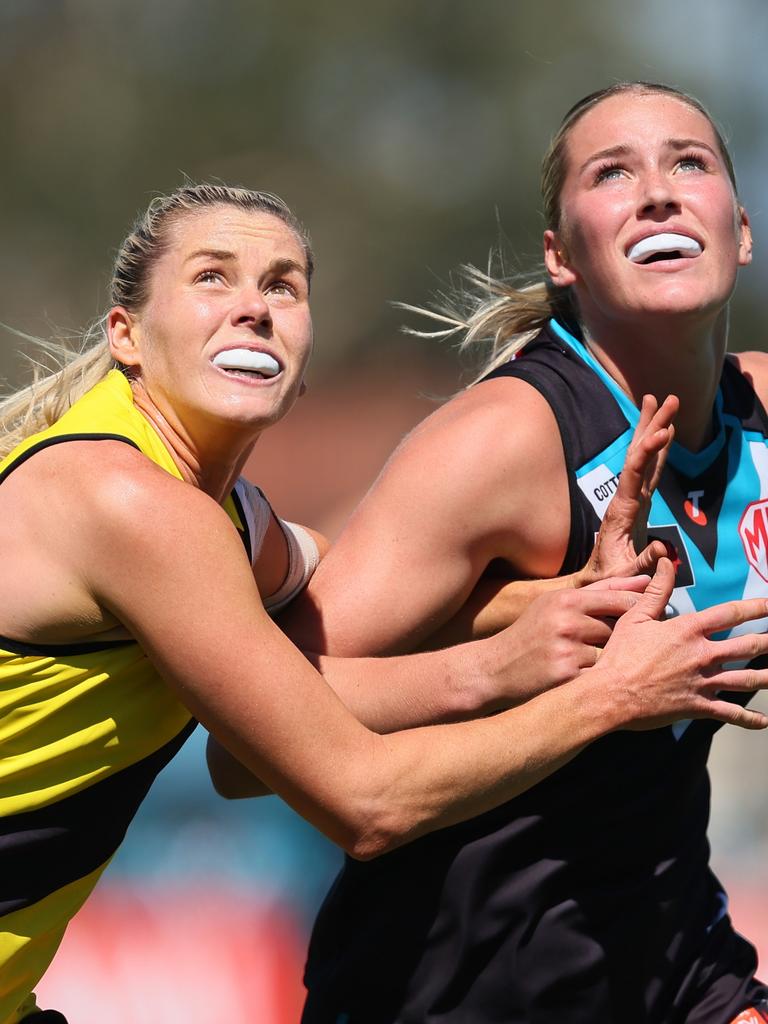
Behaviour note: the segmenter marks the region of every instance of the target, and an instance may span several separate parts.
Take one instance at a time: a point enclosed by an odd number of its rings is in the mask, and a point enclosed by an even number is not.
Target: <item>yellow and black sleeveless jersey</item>
[[[69,920],[84,902],[123,838],[125,831],[158,771],[171,759],[194,728],[195,722],[162,681],[139,646],[129,641],[59,645],[31,645],[0,636],[0,1023],[15,1024],[34,1008],[33,988],[54,955]],[[50,428],[24,441],[0,465],[0,482],[35,453],[51,445],[73,440],[119,440],[130,444],[178,479],[180,474],[158,434],[134,406],[130,384],[119,371],[112,371]],[[246,534],[245,519],[234,492],[224,505],[241,533]]]

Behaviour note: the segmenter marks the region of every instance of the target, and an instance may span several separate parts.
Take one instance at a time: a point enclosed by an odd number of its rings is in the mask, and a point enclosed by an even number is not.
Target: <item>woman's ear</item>
[[[123,306],[116,306],[111,309],[107,315],[106,326],[111,353],[116,362],[126,366],[139,366],[141,361],[140,350],[141,331],[132,314]]]
[[[752,255],[752,236],[750,223],[748,215],[744,207],[739,206],[738,210],[739,216],[738,224],[739,234],[739,256],[738,261],[740,266],[745,266],[751,263]]]
[[[567,250],[557,232],[547,229],[544,233],[544,259],[545,265],[553,284],[559,287],[570,287],[576,280],[576,275],[569,265]]]

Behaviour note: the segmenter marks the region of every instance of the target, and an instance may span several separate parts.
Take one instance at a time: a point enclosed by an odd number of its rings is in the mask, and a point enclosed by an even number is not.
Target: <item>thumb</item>
[[[674,589],[675,577],[675,571],[671,561],[667,557],[663,557],[658,560],[656,570],[644,593],[643,593],[630,613],[634,619],[661,619]]]
[[[660,558],[664,557],[666,553],[666,546],[660,541],[654,540],[643,549],[637,557],[635,563],[635,568],[638,573],[643,574],[649,574],[653,572]]]

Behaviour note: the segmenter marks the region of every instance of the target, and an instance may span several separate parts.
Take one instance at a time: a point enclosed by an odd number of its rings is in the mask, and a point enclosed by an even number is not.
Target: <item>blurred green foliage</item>
[[[523,267],[538,259],[541,229],[538,195],[538,161],[562,113],[580,96],[615,79],[634,77],[667,80],[698,94],[730,129],[750,202],[760,211],[763,188],[761,123],[767,87],[761,49],[767,15],[761,0],[739,0],[727,9],[716,0],[614,4],[607,0],[584,0],[580,3],[436,0],[363,5],[344,0],[276,2],[234,0],[4,0],[0,6],[0,135],[4,141],[0,175],[2,201],[0,321],[33,334],[75,333],[103,309],[112,252],[153,193],[172,189],[184,179],[217,179],[278,191],[310,226],[320,262],[314,295],[319,372],[335,373],[371,359],[400,359],[418,345],[420,358],[447,359],[440,347],[399,337],[400,314],[387,303],[394,298],[422,304],[463,260],[483,264],[500,234]],[[760,343],[757,306],[764,264],[750,271],[738,298],[735,348]],[[17,338],[3,334],[0,375],[11,383],[18,379]]]

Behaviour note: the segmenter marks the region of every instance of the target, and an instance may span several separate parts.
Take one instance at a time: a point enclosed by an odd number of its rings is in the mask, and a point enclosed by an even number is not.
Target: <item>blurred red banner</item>
[[[73,1024],[200,1024],[257,1021],[261,1024],[297,1024],[305,993],[301,982],[306,940],[288,911],[258,903],[241,892],[197,888],[167,893],[137,893],[105,886],[75,918],[50,969],[37,988],[39,1006],[61,1010]]]

